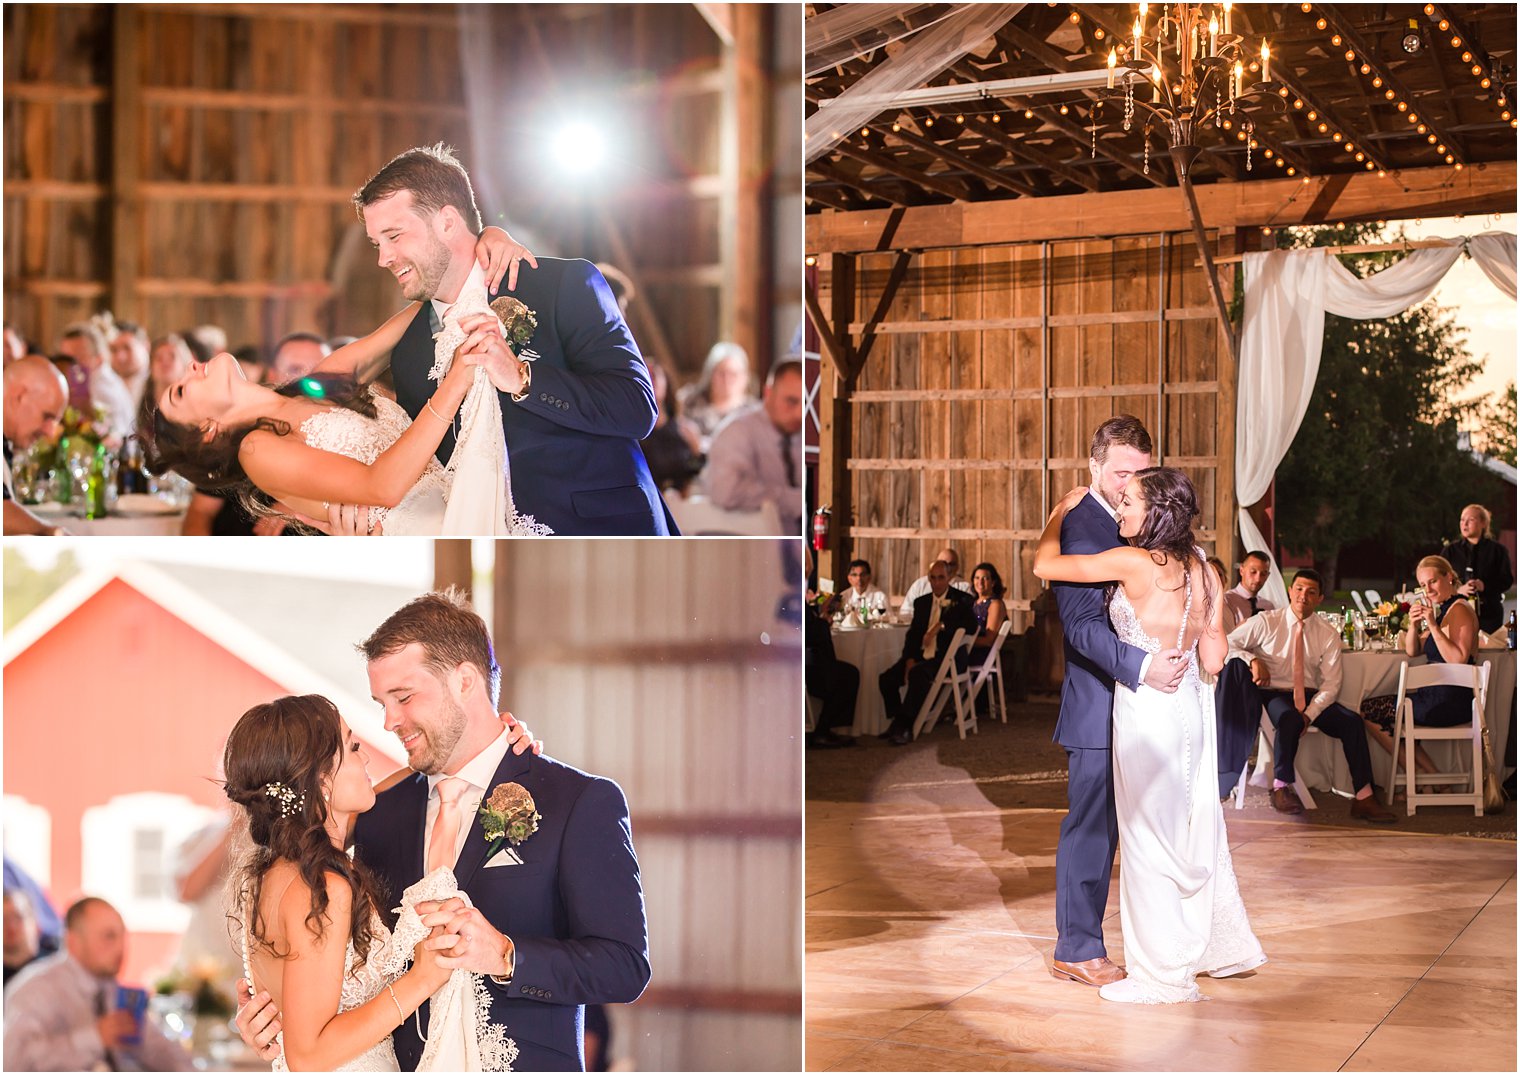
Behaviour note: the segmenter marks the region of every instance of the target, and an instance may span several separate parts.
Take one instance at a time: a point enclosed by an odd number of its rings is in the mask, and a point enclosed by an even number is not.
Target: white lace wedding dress
[[[1267,960],[1249,924],[1231,862],[1217,782],[1214,688],[1200,680],[1196,644],[1186,651],[1187,670],[1176,693],[1166,694],[1142,685],[1137,691],[1118,684],[1115,689],[1112,749],[1115,803],[1120,839],[1120,906],[1127,977],[1099,990],[1104,999],[1143,1003],[1171,1003],[1203,1000],[1194,981],[1198,973],[1221,977],[1250,970]],[[1110,605],[1110,618],[1120,640],[1155,654],[1163,648],[1159,640],[1149,636],[1120,585]],[[1177,647],[1181,649],[1193,598],[1190,571]]]
[[[396,402],[374,393],[371,398],[378,412],[374,420],[344,407],[328,407],[304,420],[298,433],[309,447],[342,455],[370,466],[408,427],[412,419]],[[445,518],[451,496],[473,499],[478,493],[455,482],[452,472],[430,457],[419,481],[394,508],[370,507],[369,524],[372,529],[383,524],[383,533],[394,536],[439,536],[447,533]],[[510,515],[495,532],[505,534],[544,535],[551,531],[509,508]],[[455,456],[470,450],[462,445],[456,448]],[[496,439],[501,437],[499,421],[495,430]]]
[[[519,1050],[502,1025],[490,1023],[490,997],[481,975],[458,969],[430,999],[424,1049],[415,1070],[422,1072],[487,1071],[509,1072]],[[441,866],[408,888],[403,895],[394,934],[376,914],[372,921],[372,936],[368,960],[358,962],[352,940],[348,944],[338,1012],[346,1012],[369,1002],[404,972],[417,943],[430,933],[415,910],[417,902],[462,898],[468,907],[470,897],[459,888],[452,870]],[[399,1065],[390,1035],[335,1070],[342,1071],[399,1071]],[[242,932],[244,975],[253,984],[247,927]],[[272,1064],[273,1071],[285,1071],[283,1030],[277,1036],[282,1054]],[[246,924],[250,917],[244,910],[240,915]]]

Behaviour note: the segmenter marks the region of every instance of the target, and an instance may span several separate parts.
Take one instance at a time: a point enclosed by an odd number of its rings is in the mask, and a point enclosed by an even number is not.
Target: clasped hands
[[[421,901],[415,906],[423,924],[431,928],[430,935],[418,944],[419,948],[440,953],[437,958],[438,966],[500,977],[511,973],[513,960],[509,954],[512,948],[510,940],[492,926],[478,908],[467,906],[464,900],[457,896],[441,901]]]

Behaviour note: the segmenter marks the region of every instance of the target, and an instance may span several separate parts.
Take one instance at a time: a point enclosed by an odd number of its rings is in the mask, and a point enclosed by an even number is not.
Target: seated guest
[[[655,427],[640,443],[655,483],[662,491],[674,490],[684,496],[689,485],[701,472],[704,461],[701,451],[701,436],[694,425],[682,417],[673,384],[664,362],[647,353],[645,359],[658,406]]]
[[[3,531],[8,534],[58,535],[64,532],[54,524],[30,512],[17,501],[12,480],[12,460],[15,452],[27,449],[40,439],[57,437],[61,418],[68,402],[68,384],[64,377],[51,362],[39,356],[25,356],[5,365],[3,372],[3,429],[4,438],[3,503]]]
[[[1222,590],[1227,590],[1229,586],[1228,572],[1222,561],[1217,557],[1212,556],[1207,558],[1207,562],[1209,566],[1213,570]]]
[[[757,402],[753,394],[750,359],[742,346],[722,340],[711,347],[697,381],[683,389],[680,396],[683,413],[697,428],[702,440],[702,449],[706,451],[719,427],[730,417],[754,408]]]
[[[142,403],[149,376],[149,342],[147,334],[139,325],[129,322],[115,322],[116,333],[110,343],[111,366],[126,385],[132,395],[134,410]]]
[[[52,1071],[131,1070],[155,1071],[194,1070],[191,1056],[182,1046],[167,1039],[156,1023],[117,1006],[117,978],[124,960],[127,933],[122,918],[108,902],[88,896],[71,906],[65,916],[64,951],[35,961],[7,985],[5,1000],[4,1061],[9,1070]]]
[[[1300,737],[1310,724],[1341,742],[1356,792],[1349,811],[1351,818],[1389,824],[1397,819],[1373,796],[1371,759],[1361,716],[1335,701],[1341,686],[1340,636],[1326,620],[1315,614],[1324,597],[1319,573],[1308,569],[1299,571],[1289,589],[1289,607],[1259,613],[1229,633],[1229,656],[1249,660],[1252,675],[1275,731],[1273,807],[1285,814],[1302,814],[1303,806],[1294,789],[1295,759]]]
[[[1417,564],[1416,579],[1424,596],[1411,605],[1403,640],[1406,654],[1412,658],[1424,655],[1428,663],[1475,664],[1479,618],[1459,591],[1459,579],[1452,565],[1441,556],[1427,556]],[[1451,727],[1471,722],[1473,690],[1455,685],[1433,685],[1409,691],[1415,725],[1434,727]],[[1392,753],[1397,698],[1396,694],[1367,698],[1362,706],[1369,733],[1387,750]],[[1416,747],[1416,764],[1419,772],[1440,771],[1422,748]]]
[[[704,474],[707,493],[716,505],[728,511],[755,511],[768,502],[776,505],[780,518],[780,534],[797,536],[802,533],[803,401],[802,367],[800,361],[786,358],[773,367],[767,380],[760,407],[732,415],[713,437]]]
[[[87,381],[89,402],[94,407],[105,411],[108,437],[124,438],[134,430],[136,417],[136,406],[130,390],[110,364],[110,350],[102,331],[92,322],[80,321],[66,327],[60,340],[59,350],[71,358],[79,369],[83,370]]]
[[[217,354],[228,351],[228,338],[224,329],[214,324],[201,324],[184,330],[179,334],[184,340],[194,356],[196,362],[204,364]]]
[[[57,952],[57,939],[42,937],[29,895],[23,888],[8,888],[3,891],[4,935],[3,980],[7,986],[14,975],[37,958]]]
[[[273,385],[283,385],[305,376],[320,364],[332,352],[324,339],[312,332],[297,331],[287,335],[278,342],[270,358],[270,376],[267,382]]]
[[[31,349],[24,336],[14,325],[7,321],[3,325],[3,361],[6,365],[30,353]]]
[[[27,895],[32,914],[36,921],[41,944],[46,945],[51,952],[57,949],[61,943],[63,928],[62,920],[52,905],[42,886],[19,866],[7,854],[2,857],[4,870],[3,885],[5,890],[22,891]]]
[[[941,548],[934,560],[945,564],[949,571],[949,579],[951,587],[971,594],[971,584],[959,576],[960,563],[958,554],[952,547]],[[930,590],[929,578],[926,573],[911,584],[899,610],[901,615],[911,615],[916,601]]]
[[[854,739],[840,730],[849,728],[853,725],[860,678],[859,670],[853,665],[836,657],[828,624],[811,600],[804,607],[805,683],[807,693],[823,703],[813,731],[806,740],[809,748],[833,748],[854,746]]]
[[[194,361],[192,352],[184,339],[177,334],[169,334],[153,341],[149,353],[149,379],[138,410],[137,428],[148,431],[153,428],[151,410],[167,388],[184,377],[189,371]]]
[[[892,725],[881,736],[899,747],[911,742],[913,724],[958,628],[973,634],[977,628],[971,594],[951,587],[948,566],[937,560],[929,568],[930,591],[914,603],[912,621],[906,636],[901,658],[879,676],[879,687]],[[957,666],[964,669],[966,657],[957,653]],[[900,693],[907,686],[906,700]]]
[[[1239,566],[1239,581],[1235,587],[1226,591],[1224,596],[1226,611],[1232,620],[1227,625],[1231,630],[1259,612],[1271,610],[1276,607],[1272,602],[1258,595],[1270,576],[1270,558],[1266,552],[1250,551]]]
[[[1216,739],[1221,798],[1229,794],[1237,782],[1255,741],[1262,703],[1247,662],[1236,657],[1227,660],[1217,680],[1215,692],[1216,718]],[[1238,585],[1224,592],[1226,628],[1231,630],[1260,612],[1272,610],[1275,605],[1258,594],[1270,576],[1270,557],[1264,552],[1251,550],[1240,564]]]
[[[1471,504],[1463,509],[1460,519],[1461,539],[1445,546],[1439,554],[1452,565],[1460,583],[1458,592],[1464,596],[1478,595],[1478,625],[1484,633],[1493,634],[1504,622],[1504,595],[1515,582],[1513,568],[1506,548],[1488,536],[1491,525],[1491,514],[1483,505]]]
[[[272,370],[264,364],[257,346],[245,345],[234,349],[231,353],[239,366],[244,380],[253,384],[269,384],[273,375]]]
[[[974,596],[973,613],[977,621],[979,632],[970,654],[970,664],[977,667],[984,661],[997,639],[997,635],[1008,615],[1003,598],[1005,587],[997,570],[991,563],[983,562],[974,567],[971,584]]]
[[[849,562],[847,576],[850,585],[835,597],[834,608],[843,613],[857,612],[863,608],[874,614],[883,614],[887,607],[887,595],[879,588],[873,585],[873,573],[870,563],[862,559],[856,559]]]

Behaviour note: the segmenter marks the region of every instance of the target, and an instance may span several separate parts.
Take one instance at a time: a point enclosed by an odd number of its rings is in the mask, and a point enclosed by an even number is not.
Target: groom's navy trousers
[[[1146,651],[1119,641],[1109,622],[1103,584],[1053,583],[1063,627],[1065,663],[1060,713],[1054,739],[1066,749],[1068,760],[1068,812],[1061,826],[1056,859],[1056,944],[1054,958],[1066,962],[1081,962],[1106,955],[1102,930],[1117,840],[1111,750],[1114,681],[1137,688]],[[1061,552],[1068,554],[1095,554],[1121,545],[1115,520],[1088,495],[1066,514],[1061,531]]]
[[[640,444],[654,426],[657,410],[649,373],[606,282],[595,266],[584,260],[539,258],[539,268],[521,265],[517,289],[509,294],[534,311],[538,328],[518,353],[531,364],[531,389],[521,402],[501,393],[500,397],[514,502],[518,510],[551,527],[556,535],[672,535],[678,533],[652,478]],[[399,404],[417,420],[436,386],[427,376],[435,358],[429,311],[424,303],[392,353],[391,366]],[[436,454],[446,464],[454,448],[453,433],[446,435]]]
[[[504,1026],[519,1050],[514,1071],[583,1071],[583,1005],[634,1001],[650,979],[644,903],[625,799],[615,782],[586,774],[546,757],[520,756],[507,752],[491,785],[514,782],[529,790],[540,816],[537,831],[516,848],[521,864],[486,866],[487,843],[477,814],[455,868],[458,884],[496,929],[511,938],[517,950],[514,976],[505,986],[486,979],[491,1001],[491,1020]],[[402,892],[423,875],[424,830],[429,789],[426,777],[416,773],[378,796],[375,806],[357,820],[355,857],[375,873],[385,895],[381,910],[391,927]],[[423,1049],[414,1019],[407,1019],[392,1035],[401,1069],[414,1071]],[[425,1028],[429,1012],[424,1004],[419,1016]]]

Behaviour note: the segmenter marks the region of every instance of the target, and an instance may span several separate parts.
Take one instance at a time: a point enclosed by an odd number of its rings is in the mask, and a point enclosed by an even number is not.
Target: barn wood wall
[[[296,328],[331,334],[365,332],[402,305],[396,286],[379,268],[349,203],[352,192],[387,159],[411,145],[444,141],[458,148],[467,167],[502,178],[477,190],[482,213],[531,239],[540,253],[636,265],[641,293],[629,315],[642,347],[664,355],[683,375],[696,371],[710,344],[739,322],[754,341],[773,338],[763,308],[771,286],[740,301],[727,292],[737,264],[756,264],[757,228],[748,228],[748,247],[723,249],[721,237],[740,214],[740,166],[765,173],[774,163],[725,145],[724,118],[737,114],[742,74],[749,115],[771,115],[768,78],[728,59],[714,31],[690,5],[499,7],[465,16],[452,5],[7,5],[4,14],[4,294],[6,318],[50,351],[65,324],[105,308],[158,334],[208,322],[226,327],[231,345],[269,344]],[[526,124],[552,96],[524,29],[530,19],[559,86],[594,68],[592,106],[619,108],[638,158],[614,162],[592,193],[577,193],[555,179],[542,124]],[[484,19],[497,53],[514,57],[485,95],[500,106],[476,110],[484,130],[473,129],[460,55],[462,21]]]
[[[855,410],[852,454],[853,522],[848,538],[854,554],[872,562],[879,583],[900,596],[943,544],[956,546],[966,577],[980,560],[994,563],[1004,580],[1016,630],[1027,627],[1030,604],[1042,590],[1031,569],[1037,539],[1053,502],[1075,485],[1088,483],[1089,440],[1094,427],[1114,413],[1140,416],[1156,441],[1158,462],[1182,468],[1195,481],[1202,511],[1198,532],[1207,551],[1233,544],[1233,360],[1220,331],[1191,234],[1155,235],[929,250],[917,254],[885,317],[850,404]],[[884,251],[858,257],[856,311],[874,311],[896,254]],[[831,309],[831,274],[820,276],[820,301]],[[857,340],[864,324],[849,326]],[[841,406],[826,392],[825,406]]]
[[[527,721],[552,755],[617,781],[627,794],[648,909],[654,981],[638,1004],[613,1011],[618,1039],[629,1043],[639,1070],[795,1070],[801,1055],[801,756],[790,730],[800,718],[800,637],[774,613],[784,582],[779,540],[736,542],[499,542],[494,585],[496,647],[504,669],[502,704]]]

